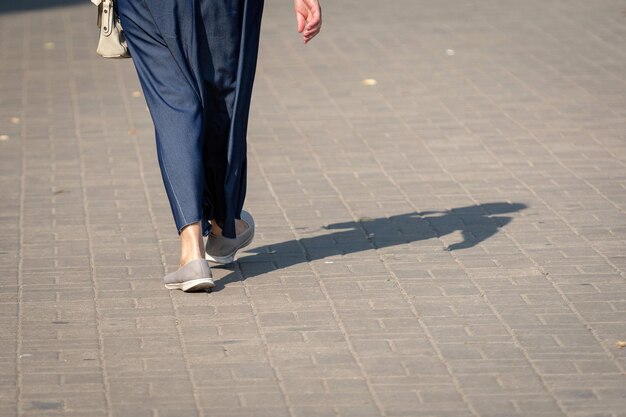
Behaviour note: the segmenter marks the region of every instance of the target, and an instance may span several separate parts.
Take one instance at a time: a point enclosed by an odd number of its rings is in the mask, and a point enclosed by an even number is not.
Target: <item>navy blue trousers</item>
[[[235,219],[240,217],[246,193],[246,137],[251,94],[256,66],[263,0],[117,0],[117,8],[154,125],[158,158],[165,187],[178,231],[186,225],[201,221],[204,235],[209,234],[209,220],[215,219],[227,237],[235,237]]]

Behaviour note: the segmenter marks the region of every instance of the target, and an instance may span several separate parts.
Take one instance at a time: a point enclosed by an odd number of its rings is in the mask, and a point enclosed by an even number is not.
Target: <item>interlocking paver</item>
[[[95,55],[94,6],[80,0],[25,0],[0,6],[0,416],[243,416],[247,417],[376,416],[624,416],[626,352],[615,343],[626,338],[626,68],[624,6],[619,1],[435,2],[399,0],[391,4],[373,1],[324,3],[324,32],[307,47],[300,46],[292,26],[292,9],[276,0],[267,0],[249,133],[249,207],[259,224],[255,241],[232,266],[213,268],[217,286],[211,294],[171,293],[162,288],[161,277],[178,266],[178,242],[156,162],[152,125],[131,61],[103,60]]]

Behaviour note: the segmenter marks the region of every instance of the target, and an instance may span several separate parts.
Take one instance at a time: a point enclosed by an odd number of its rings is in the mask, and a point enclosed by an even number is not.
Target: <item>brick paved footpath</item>
[[[250,128],[249,207],[259,221],[257,238],[235,265],[213,269],[218,280],[214,293],[188,294],[164,290],[160,278],[177,264],[177,239],[156,162],[152,127],[131,61],[107,61],[95,56],[95,9],[88,1],[6,0],[0,6],[0,416],[217,417],[626,416],[626,351],[615,344],[626,336],[626,4],[620,0],[325,1],[324,34],[304,48],[297,39],[290,1],[268,0]]]

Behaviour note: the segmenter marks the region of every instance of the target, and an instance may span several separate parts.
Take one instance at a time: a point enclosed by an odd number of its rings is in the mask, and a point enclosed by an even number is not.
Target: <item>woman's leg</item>
[[[206,140],[204,150],[207,197],[213,204],[212,210],[215,228],[212,233],[234,238],[247,225],[239,220],[243,206],[246,192],[247,154],[246,137],[251,96],[256,68],[263,0],[197,0],[198,14],[203,17],[197,26],[198,45],[207,44],[198,49],[197,57],[206,89],[205,107],[207,120],[205,135]]]
[[[155,127],[156,144],[159,163],[163,180],[177,228],[180,233],[181,243],[181,266],[193,259],[204,258],[202,247],[202,235],[203,203],[205,183],[203,157],[203,110],[199,94],[182,71],[143,0],[118,0],[117,5],[133,59]]]
[[[118,8],[137,70],[155,126],[158,157],[165,186],[178,231],[181,235],[181,263],[195,253],[198,221],[203,235],[208,234],[208,219],[214,219],[215,232],[234,238],[246,224],[236,220],[240,218],[246,190],[246,138],[249,107],[256,64],[263,0],[118,0]]]
[[[203,222],[203,233],[208,235],[208,220],[214,218],[221,227],[225,236],[235,237],[235,219],[240,218],[246,191],[246,175],[247,171],[246,142],[248,115],[256,65],[263,0],[118,0],[122,24],[127,32],[130,48],[143,84],[147,100],[157,129],[157,142],[168,148],[159,153],[162,172],[179,232],[185,224],[197,221],[198,212]],[[189,169],[203,174],[200,207],[190,208],[176,201],[198,196],[198,182],[195,174],[193,186],[178,184],[188,178],[187,173],[179,176],[174,166],[193,158],[178,158],[181,148],[192,152],[194,157]],[[192,129],[193,133],[183,145],[178,138]],[[201,166],[197,168],[195,156],[199,147],[202,153]],[[193,115],[192,120],[178,120],[181,112],[186,117]],[[178,108],[186,106],[194,108],[179,112]],[[174,144],[173,149],[165,144]]]
[[[183,266],[189,262],[196,259],[204,259],[205,255],[205,250],[202,237],[202,227],[201,222],[196,222],[183,228],[180,234],[181,253],[179,265]]]

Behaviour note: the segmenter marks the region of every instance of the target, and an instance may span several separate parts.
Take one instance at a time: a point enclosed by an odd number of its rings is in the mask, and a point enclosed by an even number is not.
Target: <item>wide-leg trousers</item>
[[[250,101],[256,66],[263,0],[117,0],[117,7],[131,53],[155,128],[157,154],[163,180],[178,232],[185,226],[202,220],[204,236],[209,232],[209,220],[215,219],[227,237],[235,237],[235,219],[240,217],[246,191],[246,138]]]

